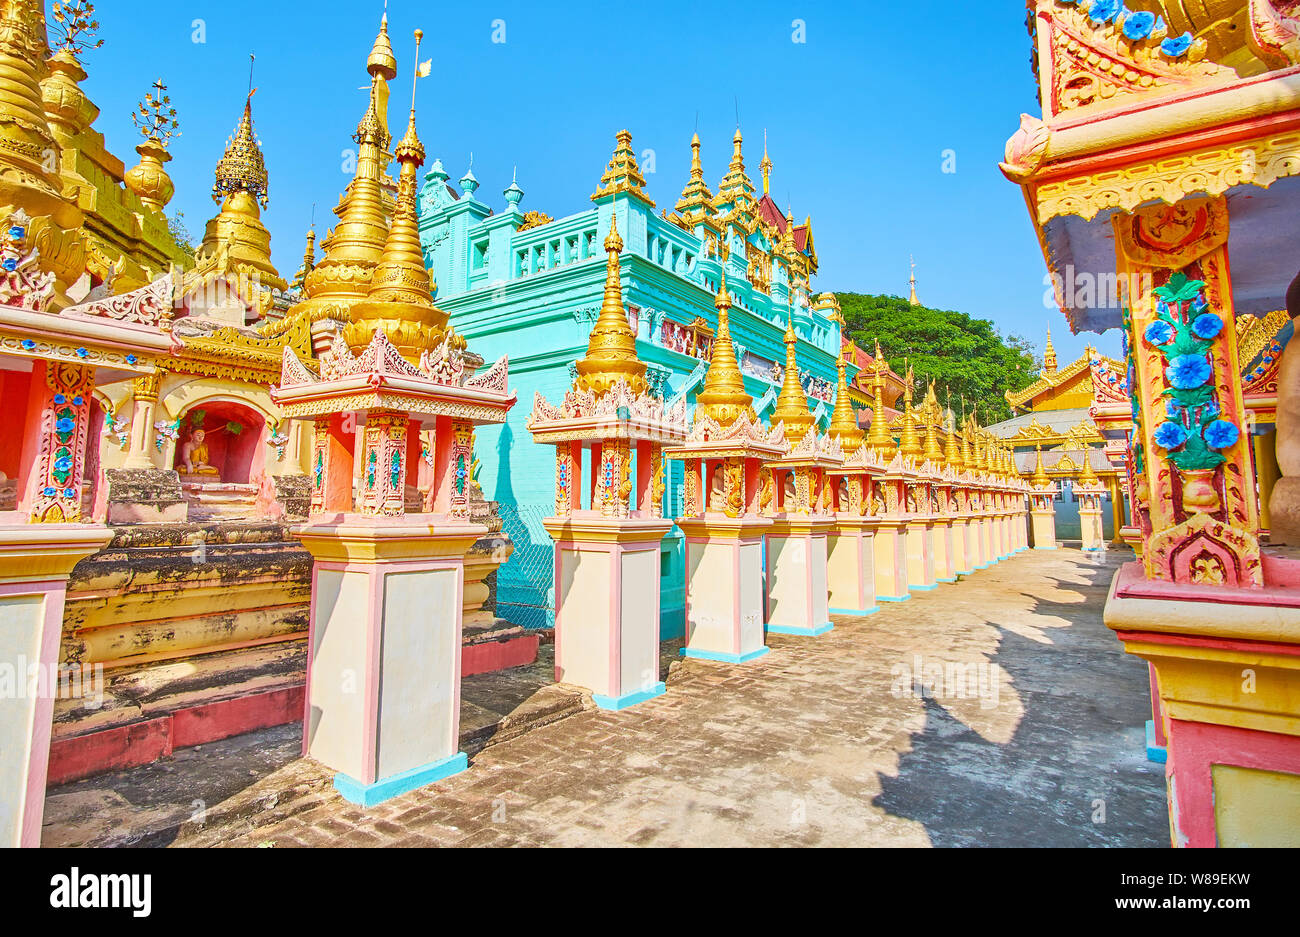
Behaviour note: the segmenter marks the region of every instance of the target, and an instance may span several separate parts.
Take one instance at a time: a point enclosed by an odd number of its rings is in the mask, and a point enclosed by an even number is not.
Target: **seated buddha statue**
[[[210,481],[219,479],[219,470],[208,462],[209,452],[206,442],[206,431],[197,428],[182,446],[180,455],[181,459],[182,476],[192,476],[191,480]]]

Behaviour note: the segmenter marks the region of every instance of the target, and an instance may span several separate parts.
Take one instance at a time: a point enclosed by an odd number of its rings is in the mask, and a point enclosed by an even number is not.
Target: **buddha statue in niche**
[[[208,461],[210,456],[204,429],[194,429],[189,438],[183,445],[180,452],[180,468],[182,476],[191,476],[193,480],[206,481],[218,480],[221,472]]]

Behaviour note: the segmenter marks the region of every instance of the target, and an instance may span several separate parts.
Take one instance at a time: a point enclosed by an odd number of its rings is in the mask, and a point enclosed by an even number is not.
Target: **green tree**
[[[190,233],[184,221],[184,215],[182,211],[176,210],[173,215],[166,216],[169,232],[177,245],[192,263],[195,258],[195,250]]]
[[[922,393],[928,380],[933,380],[942,403],[949,392],[955,409],[960,411],[959,396],[965,398],[968,410],[976,408],[983,423],[1007,419],[1011,414],[1003,393],[1021,390],[1036,380],[1040,367],[1031,344],[1020,336],[1002,336],[988,319],[976,319],[959,312],[912,305],[903,297],[847,293],[837,293],[846,325],[845,331],[863,350],[872,351],[877,340],[888,363],[898,374],[904,374],[909,360],[917,379],[917,393]]]

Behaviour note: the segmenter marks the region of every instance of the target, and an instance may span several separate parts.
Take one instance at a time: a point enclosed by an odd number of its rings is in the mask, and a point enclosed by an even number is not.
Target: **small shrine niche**
[[[183,483],[199,483],[248,484],[262,466],[264,455],[260,441],[265,420],[248,407],[228,401],[216,401],[192,408],[181,415],[173,465]]]

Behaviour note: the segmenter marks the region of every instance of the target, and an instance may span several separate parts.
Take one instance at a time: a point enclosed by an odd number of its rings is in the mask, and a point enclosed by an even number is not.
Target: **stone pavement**
[[[864,618],[837,617],[835,630],[817,639],[771,636],[772,654],[744,666],[677,660],[676,645],[665,644],[666,695],[619,714],[575,706],[569,689],[539,685],[549,655],[527,674],[497,674],[500,698],[527,695],[496,737],[475,740],[468,772],[367,810],[347,803],[333,791],[328,771],[298,756],[299,726],[282,727],[180,753],[166,762],[50,790],[44,844],[127,842],[189,846],[535,845],[894,846],[1167,846],[1163,767],[1145,761],[1143,725],[1149,714],[1146,665],[1126,654],[1100,618],[1111,575],[1132,553],[1120,550],[1093,564],[1075,549],[1027,553]],[[554,714],[540,721],[525,717],[529,706]]]

